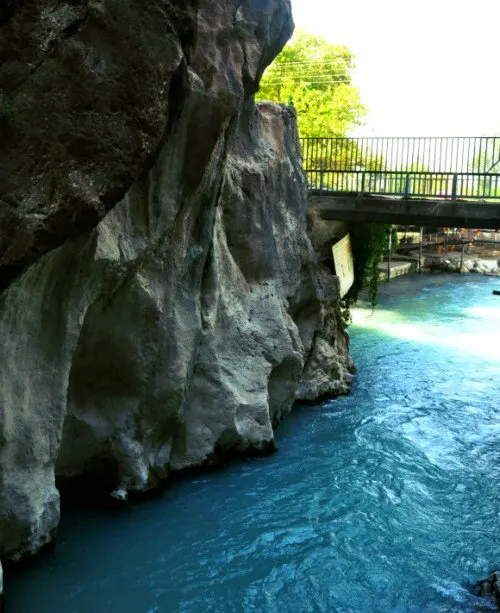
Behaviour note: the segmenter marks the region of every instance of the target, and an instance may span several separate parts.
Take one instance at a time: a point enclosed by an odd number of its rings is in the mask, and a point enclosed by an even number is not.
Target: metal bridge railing
[[[355,192],[413,197],[448,199],[500,199],[500,137],[395,138],[301,138],[304,171],[307,175],[310,189],[337,192]]]
[[[456,200],[471,200],[500,199],[500,174],[446,173],[428,173],[362,171],[306,171],[310,190],[315,190],[337,192],[351,192],[388,195]]]

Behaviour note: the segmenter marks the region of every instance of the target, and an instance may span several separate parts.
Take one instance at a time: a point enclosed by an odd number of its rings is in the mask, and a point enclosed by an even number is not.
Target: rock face
[[[325,222],[314,208],[309,205],[307,215],[311,240],[318,262],[323,299],[323,323],[315,337],[313,347],[308,357],[301,382],[297,392],[297,400],[308,402],[315,402],[319,399],[348,393],[355,369],[353,362],[349,354],[349,338],[340,307],[340,286],[338,277],[333,275],[334,266],[332,254],[332,246],[349,232],[348,226],[342,222]]]
[[[94,227],[150,165],[161,144],[174,136],[181,116],[189,114],[184,152],[192,161],[183,165],[183,189],[197,189],[203,168],[210,161],[215,145],[247,95],[256,91],[261,74],[291,34],[292,23],[289,0],[127,0],[49,0],[27,1],[11,0],[0,4],[0,177],[0,289],[6,285],[39,256],[68,239]]]
[[[49,48],[33,78],[47,78],[46,88],[57,87],[60,54],[70,40],[83,52],[86,45],[104,46],[111,59],[100,68],[84,53],[81,80],[109,70],[116,76],[109,103],[122,123],[111,148],[98,156],[108,112],[96,113],[94,134],[90,120],[76,127],[87,135],[72,148],[77,160],[58,149],[54,153],[42,127],[36,129],[47,165],[40,180],[19,159],[13,160],[12,206],[0,207],[2,256],[10,285],[0,296],[0,549],[2,559],[15,560],[33,554],[53,538],[59,519],[59,496],[54,476],[63,482],[86,475],[119,498],[157,488],[171,471],[213,464],[237,453],[266,453],[274,448],[273,430],[298,397],[312,398],[347,389],[350,361],[333,281],[320,279],[317,259],[307,233],[307,201],[293,110],[270,104],[254,105],[252,96],[263,70],[291,33],[290,7],[286,0],[207,3],[200,0],[196,11],[186,2],[182,10],[162,1],[142,5],[138,30],[158,13],[159,23],[151,24],[151,40],[142,32],[142,45],[154,47],[157,63],[146,70],[144,91],[121,99],[124,75],[110,60],[122,65],[121,44],[101,33],[94,20],[112,21],[125,11],[113,2],[87,2],[89,14],[74,26],[65,25],[64,42],[49,43],[54,13],[43,12],[48,31],[37,30]],[[0,14],[9,33],[29,3]],[[73,201],[60,177],[70,177],[69,168],[78,169]],[[18,272],[42,252],[78,232],[79,236],[48,252],[19,276]],[[130,189],[93,230],[81,230],[104,214],[131,182]],[[75,116],[56,107],[63,126],[75,122]],[[17,235],[4,224],[5,218],[25,223]],[[169,35],[170,60],[160,60],[165,49],[161,34]],[[64,91],[58,104],[79,99],[77,88],[71,96]],[[137,78],[143,67],[130,61],[130,70]],[[128,19],[134,20],[139,3],[132,2]],[[177,26],[171,32],[164,24],[167,17]],[[44,181],[50,179],[55,188],[46,193]],[[12,156],[22,155],[12,139]],[[80,161],[80,145],[89,155]],[[101,102],[84,102],[101,110]],[[124,181],[120,168],[129,172]]]
[[[153,167],[92,232],[45,255],[0,296],[0,340],[5,350],[0,358],[1,460],[2,503],[0,509],[0,534],[6,559],[31,554],[52,538],[60,515],[54,477],[54,464],[61,479],[98,471],[118,496],[156,487],[171,471],[218,462],[230,453],[262,453],[274,447],[273,427],[290,410],[300,384],[311,400],[316,384],[305,381],[331,358],[321,337],[325,308],[315,255],[306,232],[306,194],[295,135],[295,119],[292,111],[272,105],[253,106],[250,100],[232,126],[229,138],[217,147],[198,188],[187,201],[178,198],[179,188],[174,189],[176,146],[165,144]],[[345,345],[335,358],[339,364],[347,354]],[[345,383],[331,382],[338,392]]]
[[[339,290],[334,294],[329,293],[323,303],[323,324],[316,335],[312,349],[309,354],[305,366],[301,382],[296,395],[297,400],[308,402],[316,402],[321,399],[343,395],[349,392],[355,369],[354,364],[349,354],[349,338],[339,305]],[[338,279],[332,276],[330,280]]]

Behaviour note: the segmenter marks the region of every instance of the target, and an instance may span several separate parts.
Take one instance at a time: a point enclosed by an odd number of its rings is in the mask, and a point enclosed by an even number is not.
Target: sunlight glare
[[[446,349],[459,350],[468,354],[482,357],[489,360],[500,361],[500,330],[484,332],[460,333],[435,323],[412,323],[400,314],[386,309],[377,309],[373,312],[369,309],[353,309],[352,314],[353,324],[361,328],[376,330],[388,336],[406,341],[422,343],[442,347]],[[463,310],[477,317],[492,319],[500,319],[500,310],[493,307],[473,307]]]

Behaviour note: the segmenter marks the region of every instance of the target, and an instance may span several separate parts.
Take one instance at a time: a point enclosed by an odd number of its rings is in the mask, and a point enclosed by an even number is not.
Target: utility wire
[[[329,83],[321,82],[307,81],[303,81],[299,83],[294,84],[297,85],[329,85]],[[275,83],[273,84],[269,84],[267,85],[271,85],[274,87],[278,87],[287,85],[288,84],[283,84]]]
[[[313,65],[321,63],[321,64],[326,65],[336,64],[340,62],[344,62],[350,64],[352,61],[352,59],[344,58],[339,58],[335,60],[324,61],[320,59],[316,60],[305,61],[297,62],[277,62],[270,65],[275,67],[278,66],[288,66],[309,65]]]
[[[329,82],[333,79],[335,81],[350,82],[350,77],[332,74],[305,74],[301,75],[285,75],[281,77],[275,76],[270,77],[269,81],[290,81],[297,80],[301,81],[304,79],[319,79],[324,80]]]
[[[350,81],[344,80],[323,80],[319,81],[300,79],[293,83],[290,82],[290,80],[277,81],[273,81],[263,82],[263,85],[268,85],[266,86],[273,85],[273,86],[280,85],[291,85],[310,84],[314,84],[329,85],[335,83],[351,85]]]
[[[309,66],[291,67],[283,66],[273,66],[267,69],[268,72],[279,72],[283,73],[296,72],[300,73],[303,72],[325,72],[323,71],[332,72],[350,73],[354,72],[350,68],[346,66],[332,65],[324,65],[320,66],[314,65]]]
[[[321,73],[307,72],[296,74],[271,74],[267,77],[272,80],[296,79],[313,78],[334,78],[340,80],[349,80],[352,78],[351,75],[345,75],[337,73],[329,73],[325,72]]]
[[[278,73],[267,73],[267,78],[273,80],[296,79],[315,78],[337,78],[343,80],[349,80],[353,77],[348,74],[344,74],[337,72],[304,72],[295,74],[293,73],[286,73],[280,72]]]
[[[321,77],[336,77],[344,79],[348,79],[351,78],[351,75],[346,75],[341,73],[335,72],[303,72],[301,73],[295,73],[284,74],[268,75],[272,78],[278,79],[285,78],[305,78],[310,77],[314,78]]]

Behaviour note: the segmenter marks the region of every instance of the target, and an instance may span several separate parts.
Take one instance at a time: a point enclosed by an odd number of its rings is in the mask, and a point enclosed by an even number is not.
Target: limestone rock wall
[[[299,387],[296,394],[296,399],[307,402],[313,402],[349,393],[351,384],[355,370],[355,366],[349,354],[349,337],[343,317],[340,304],[338,278],[332,275],[321,275],[321,279],[324,290],[323,311],[323,322],[318,331],[311,350],[308,355]]]
[[[59,500],[53,472],[63,479],[89,474],[105,479],[117,496],[155,488],[174,470],[218,462],[230,453],[262,453],[274,447],[273,427],[292,407],[307,362],[310,372],[319,371],[311,363],[312,350],[321,350],[320,334],[325,316],[324,293],[318,274],[316,258],[307,234],[305,181],[300,167],[294,111],[267,103],[254,108],[251,99],[230,126],[228,137],[216,147],[198,189],[184,202],[172,185],[178,159],[176,147],[166,143],[152,168],[90,234],[66,244],[43,257],[0,296],[0,340],[4,349],[0,359],[0,478],[1,482],[0,535],[4,558],[16,558],[33,553],[52,538],[59,519]],[[309,382],[308,397],[326,390]]]
[[[150,165],[161,144],[172,137],[181,115],[190,115],[186,147],[192,163],[184,165],[184,189],[196,189],[202,171],[232,116],[240,109],[244,97],[256,90],[261,74],[292,33],[290,0],[47,0],[28,1],[10,0],[0,3],[0,185],[0,290],[46,251],[95,226]]]
[[[59,494],[55,484],[87,475],[121,498],[158,487],[172,471],[217,463],[233,453],[266,453],[274,448],[274,429],[297,397],[311,398],[344,390],[348,378],[349,362],[346,337],[338,319],[338,296],[320,280],[317,260],[307,232],[307,199],[293,110],[270,104],[254,105],[252,96],[263,70],[291,33],[290,6],[286,0],[201,2],[194,8],[187,3],[150,2],[140,15],[139,29],[159,11],[155,33],[167,17],[176,23],[169,45],[172,60],[162,61],[165,45],[154,37],[141,43],[155,47],[155,75],[176,80],[158,93],[146,70],[144,93],[124,94],[124,74],[110,61],[98,69],[115,74],[117,88],[99,117],[100,102],[84,102],[97,108],[96,132],[84,121],[74,131],[83,131],[89,148],[84,162],[70,157],[85,148],[79,139],[71,150],[53,152],[44,127],[34,123],[42,149],[33,149],[47,164],[38,176],[11,140],[13,160],[0,161],[0,174],[12,163],[14,199],[0,200],[0,263],[5,267],[0,301],[0,558],[13,561],[33,554],[54,537],[59,518]],[[89,16],[70,28],[39,66],[43,87],[58,87],[55,77],[66,42],[76,45],[82,54],[82,80],[97,74],[79,38],[104,46],[121,67],[119,44],[97,33],[95,10],[108,26],[125,10],[105,2],[88,2]],[[98,156],[109,108],[120,123],[109,159]],[[78,123],[76,116],[55,105],[62,118],[52,116],[55,137],[63,121]],[[26,3],[14,11],[0,13],[8,34]],[[58,2],[42,18],[49,31],[64,2]],[[71,201],[63,178],[79,175]],[[57,103],[78,99],[78,88]],[[93,230],[87,229],[120,199]],[[131,63],[137,80],[143,66]],[[132,115],[120,111],[124,102]],[[129,169],[126,181],[119,170]]]
[[[134,467],[118,466],[119,474],[133,473],[141,483],[149,480],[138,457],[157,453],[150,463],[166,466],[175,423],[161,422],[168,435],[147,419],[131,425],[125,416],[155,403],[173,416],[184,399],[187,373],[193,369],[200,336],[200,285],[210,244],[226,151],[241,110],[258,86],[261,74],[291,34],[293,26],[289,0],[185,0],[181,1],[43,0],[36,2],[6,2],[0,8],[0,292],[18,278],[0,297],[0,552],[4,558],[32,553],[51,538],[58,521],[58,494],[54,484],[54,463],[59,453],[62,427],[68,407],[97,406],[101,409],[88,431],[88,450],[81,466],[73,466],[70,472],[79,473],[88,459],[103,453],[114,458],[122,447],[132,446],[122,454]],[[163,447],[139,452],[126,436],[114,434],[122,427],[154,430]],[[126,194],[125,200],[97,231],[86,234]],[[78,234],[82,238],[51,253],[27,270],[43,254]],[[162,325],[173,337],[154,335]],[[170,364],[166,371],[154,367],[159,361]]]
[[[349,336],[342,316],[339,279],[335,276],[332,252],[332,246],[349,232],[349,227],[344,222],[328,222],[323,220],[316,209],[310,203],[307,212],[309,235],[317,258],[319,275],[323,298],[323,322],[314,339],[314,343],[306,363],[300,385],[297,391],[297,400],[308,402],[316,402],[320,399],[348,393],[355,369],[354,364],[349,354]]]

